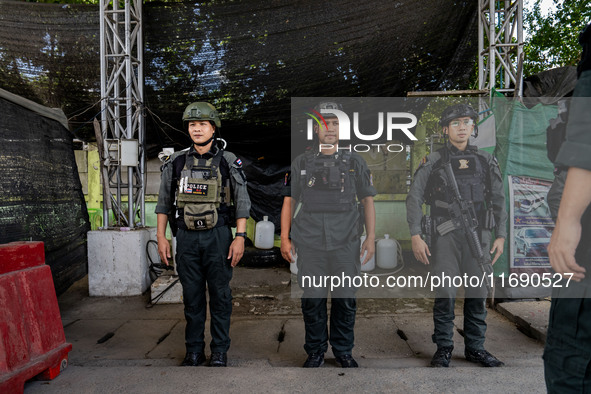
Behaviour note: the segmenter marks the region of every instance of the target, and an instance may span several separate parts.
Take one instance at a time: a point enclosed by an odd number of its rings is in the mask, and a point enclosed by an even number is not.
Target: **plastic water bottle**
[[[385,234],[384,239],[380,239],[377,244],[377,267],[384,269],[391,269],[397,267],[397,245],[394,240],[389,238],[389,234]]]
[[[273,248],[274,244],[274,224],[268,220],[268,216],[264,216],[263,221],[259,221],[256,225],[255,230],[255,247],[261,249],[269,249]]]
[[[375,253],[367,262],[367,263],[363,265],[362,263],[361,267],[361,271],[364,272],[371,271],[375,269]],[[361,257],[361,261],[363,264],[363,260],[364,260],[367,253],[366,251]],[[366,238],[365,234],[364,236],[361,236],[361,245],[362,245]]]

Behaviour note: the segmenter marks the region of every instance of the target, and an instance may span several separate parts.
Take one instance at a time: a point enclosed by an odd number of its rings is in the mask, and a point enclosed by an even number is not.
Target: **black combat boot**
[[[336,356],[335,359],[336,364],[342,368],[357,368],[358,364],[352,356],[348,354],[344,354],[346,355]]]
[[[476,350],[465,348],[465,354],[466,360],[471,362],[478,363],[485,367],[499,367],[505,364],[499,360],[494,356],[484,349]]]
[[[324,353],[322,352],[318,352],[316,353],[312,353],[308,355],[308,357],[303,366],[305,368],[316,368],[321,367],[324,363]]]
[[[453,349],[453,347],[438,347],[438,348],[433,357],[430,364],[433,367],[449,367],[449,365]]]
[[[181,362],[181,366],[198,366],[202,364],[206,361],[206,358],[203,352],[187,352],[185,357],[182,363]]]
[[[209,366],[214,367],[226,367],[227,365],[227,353],[218,352],[214,352],[211,354]]]

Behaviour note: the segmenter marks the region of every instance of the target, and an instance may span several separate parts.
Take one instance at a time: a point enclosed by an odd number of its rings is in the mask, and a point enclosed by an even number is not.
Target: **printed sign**
[[[526,268],[530,267],[543,268],[550,267],[547,249],[554,226],[546,200],[547,193],[552,183],[551,181],[519,176],[509,176],[510,217],[511,223],[510,229],[512,242],[510,246],[511,260],[510,268]]]

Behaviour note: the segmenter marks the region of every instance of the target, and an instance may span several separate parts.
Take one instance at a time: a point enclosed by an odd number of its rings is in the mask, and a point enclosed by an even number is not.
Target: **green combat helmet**
[[[218,113],[214,106],[209,103],[205,102],[195,102],[188,105],[184,111],[182,117],[184,128],[187,129],[188,122],[194,120],[202,120],[213,121],[217,128],[221,128],[221,121]]]

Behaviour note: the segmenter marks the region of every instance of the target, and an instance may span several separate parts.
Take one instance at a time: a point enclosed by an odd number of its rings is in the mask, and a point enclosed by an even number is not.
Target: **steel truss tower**
[[[514,97],[522,97],[523,41],[523,0],[479,0],[479,21],[478,25],[479,35],[479,55],[478,60],[479,90],[485,90],[492,91],[493,88],[502,93],[513,93]]]
[[[143,92],[144,84],[143,61],[142,12],[142,0],[100,0],[101,104],[101,116],[100,133],[97,133],[97,141],[101,155],[101,161],[103,180],[103,228],[109,227],[109,207],[113,210],[116,227],[133,227],[145,225],[145,151],[144,147],[145,131],[143,111]]]

